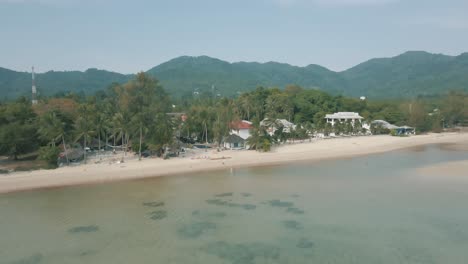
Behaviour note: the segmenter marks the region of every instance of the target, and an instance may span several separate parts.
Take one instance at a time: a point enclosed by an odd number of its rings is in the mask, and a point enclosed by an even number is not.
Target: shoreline
[[[443,133],[407,137],[377,136],[351,137],[306,141],[302,143],[287,144],[274,148],[272,152],[265,153],[243,150],[230,150],[218,152],[211,150],[203,155],[209,155],[210,159],[175,158],[167,160],[148,158],[141,161],[133,160],[119,164],[86,164],[74,167],[65,167],[52,170],[40,170],[24,172],[16,172],[5,175],[0,175],[0,194],[13,192],[81,185],[98,184],[117,181],[132,180],[174,175],[239,168],[278,165],[296,162],[315,161],[355,157],[380,153],[432,144],[468,144],[468,133]]]

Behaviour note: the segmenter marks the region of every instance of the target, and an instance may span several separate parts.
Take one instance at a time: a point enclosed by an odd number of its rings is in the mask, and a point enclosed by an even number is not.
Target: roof
[[[224,138],[224,142],[229,143],[241,143],[245,142],[245,140],[239,136],[235,134],[232,134]]]
[[[327,114],[325,117],[325,118],[338,119],[364,119],[358,113],[352,112],[336,112],[338,113],[331,114]]]
[[[407,126],[401,126],[401,127],[391,124],[384,120],[373,120],[371,124],[379,125],[383,127],[384,128],[392,130],[393,129],[402,129],[409,130],[414,129],[414,128]]]
[[[242,121],[232,122],[230,126],[232,130],[233,129],[237,129],[235,130],[244,129],[251,129],[253,127],[251,122],[244,120],[240,120]]]

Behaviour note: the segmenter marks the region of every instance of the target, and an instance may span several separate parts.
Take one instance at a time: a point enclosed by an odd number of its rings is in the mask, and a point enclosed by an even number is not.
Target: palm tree
[[[87,140],[94,134],[93,125],[91,121],[85,117],[81,116],[76,120],[75,125],[75,130],[77,133],[76,141],[80,140],[82,137],[84,140],[84,161],[86,164],[86,152]]]
[[[38,132],[40,137],[50,142],[51,146],[55,146],[57,140],[61,139],[63,146],[66,159],[69,165],[68,153],[67,152],[65,140],[65,125],[62,121],[57,115],[55,111],[51,111],[43,115],[39,120],[39,127]]]

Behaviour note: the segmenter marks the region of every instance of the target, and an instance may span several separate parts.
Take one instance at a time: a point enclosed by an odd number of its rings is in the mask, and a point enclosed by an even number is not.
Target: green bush
[[[46,161],[50,168],[56,168],[57,166],[58,155],[60,154],[60,150],[58,147],[50,146],[44,146],[39,149],[39,152],[38,159]]]
[[[133,142],[131,146],[132,150],[133,151],[137,153],[138,153],[139,149],[139,141],[135,141],[137,142]],[[143,142],[142,141],[141,150],[142,152],[148,149],[148,145]]]
[[[271,143],[268,139],[264,139],[262,143],[262,151],[265,152],[269,152],[271,149]]]

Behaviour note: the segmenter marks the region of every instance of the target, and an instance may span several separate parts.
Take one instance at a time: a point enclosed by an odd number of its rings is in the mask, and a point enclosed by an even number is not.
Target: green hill
[[[419,51],[411,51],[392,58],[384,58],[372,59],[342,72],[335,72],[318,65],[311,65],[304,67],[299,67],[277,62],[260,63],[254,62],[241,62],[231,63],[205,56],[196,57],[182,56],[161,64],[147,71],[150,74],[159,79],[165,88],[174,96],[189,96],[195,91],[201,92],[212,92],[213,86],[222,96],[233,96],[241,92],[254,89],[258,86],[273,87],[283,87],[289,84],[295,84],[308,88],[317,88],[335,94],[342,94],[348,96],[365,96],[371,98],[408,98],[420,95],[435,95],[444,93],[450,90],[463,90],[468,91],[468,53],[464,53],[458,56],[450,56]],[[84,72],[75,71],[65,72],[49,72],[37,75],[37,82],[38,90],[44,95],[52,95],[60,91],[91,94],[106,87],[114,82],[122,83],[127,81],[133,76],[94,69],[90,69]],[[14,98],[20,95],[30,95],[31,78],[29,73],[17,72],[6,69],[0,68],[0,98]]]

